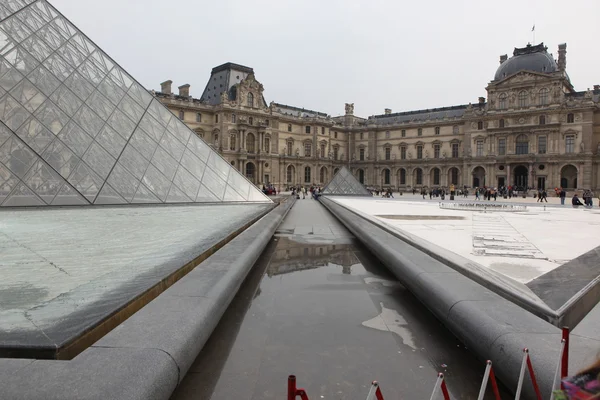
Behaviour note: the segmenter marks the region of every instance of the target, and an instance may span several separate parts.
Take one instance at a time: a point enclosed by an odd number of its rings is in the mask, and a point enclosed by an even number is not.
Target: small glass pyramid
[[[334,176],[330,182],[326,185],[322,191],[322,195],[335,195],[358,196],[368,196],[372,197],[372,195],[351,173],[346,167],[342,167]]]
[[[266,196],[193,132],[45,0],[3,0],[0,4],[0,206],[78,205],[144,203],[221,202],[271,202]]]

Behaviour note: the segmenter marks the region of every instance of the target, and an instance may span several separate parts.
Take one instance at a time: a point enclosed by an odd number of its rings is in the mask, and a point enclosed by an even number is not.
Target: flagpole
[[[535,45],[536,44],[535,39],[535,22],[532,29],[532,33],[533,39],[532,45]]]

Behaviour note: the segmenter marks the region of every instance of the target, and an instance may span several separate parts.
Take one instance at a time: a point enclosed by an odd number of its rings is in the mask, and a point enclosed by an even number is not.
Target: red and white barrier
[[[445,382],[443,373],[439,373],[438,376],[434,389],[430,398],[430,400],[435,400],[436,396],[437,396],[439,391],[442,393],[444,400],[450,400],[450,397]]]
[[[371,387],[366,400],[384,400],[381,390],[377,381],[373,381],[371,385]]]
[[[478,400],[483,400],[484,398],[488,382],[491,382],[492,389],[496,400],[501,400],[498,385],[496,380],[494,371],[492,366],[492,362],[488,359],[486,366],[482,383],[478,397]]]

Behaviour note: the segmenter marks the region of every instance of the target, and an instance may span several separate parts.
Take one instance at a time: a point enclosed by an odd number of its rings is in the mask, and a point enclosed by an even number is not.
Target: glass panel
[[[198,191],[200,187],[200,181],[184,168],[181,165],[178,169],[173,182],[176,186],[182,190],[186,195],[192,199],[196,198]]]
[[[229,171],[231,168],[230,164],[222,158],[216,152],[212,152],[209,157],[207,164],[212,170],[220,175],[223,180],[226,180],[229,174]]]
[[[54,205],[89,205],[89,202],[85,200],[82,196],[67,183],[65,183],[60,190],[51,204]]]
[[[86,104],[98,114],[104,120],[108,119],[111,115],[115,107],[98,91],[94,91],[87,100]]]
[[[15,86],[9,93],[30,112],[34,112],[45,100],[46,98],[31,82],[24,78],[20,83]]]
[[[146,159],[151,160],[158,144],[152,140],[139,126],[138,127],[132,136],[129,143],[133,145]]]
[[[28,26],[32,31],[36,31],[45,25],[46,23],[35,11],[30,8],[26,8],[17,14],[18,19]]]
[[[228,185],[237,191],[245,200],[248,194],[250,187],[250,183],[240,174],[234,173],[230,173],[228,180]]]
[[[52,169],[48,165],[39,159],[29,171],[24,181],[42,200],[48,204],[50,204],[64,183],[64,180]]]
[[[0,78],[0,87],[7,91],[16,85],[22,78],[23,80],[23,75],[20,73],[5,60],[0,59],[0,72],[4,72],[3,73]]]
[[[47,7],[47,2],[37,1],[30,7],[35,10],[39,16],[40,16],[47,22],[49,22],[57,16],[56,12],[50,7]]]
[[[68,41],[72,44],[83,54],[88,57],[95,49],[95,46],[80,33],[77,33]]]
[[[144,88],[135,82],[133,82],[129,90],[128,94],[141,106],[145,109],[149,106],[148,105],[153,98],[151,94],[147,92]]]
[[[95,138],[102,146],[106,150],[110,153],[113,157],[118,158],[126,144],[126,140],[125,140],[113,129],[107,125],[102,128],[100,134]]]
[[[28,187],[21,183],[15,188],[11,194],[7,197],[2,206],[6,207],[15,206],[40,206],[44,205],[43,201],[36,196]]]
[[[183,192],[174,185],[172,185],[166,200],[167,203],[174,203],[191,202],[192,200],[186,196]]]
[[[60,16],[57,16],[54,20],[50,22],[50,25],[54,27],[64,38],[69,39],[76,31],[76,30],[67,20]]]
[[[158,147],[155,152],[152,160],[152,164],[156,166],[169,180],[172,180],[177,170],[178,166],[177,161],[170,156],[162,147]]]
[[[135,124],[119,110],[117,109],[110,118],[108,122],[124,139],[128,140],[132,133],[135,127]]]
[[[153,99],[147,111],[162,124],[166,127],[173,114],[165,108],[161,103],[154,99]]]
[[[29,169],[37,159],[36,155],[21,141],[13,134],[0,148],[0,162],[12,171],[16,175],[21,178],[23,178]]]
[[[43,123],[47,128],[55,134],[58,134],[62,129],[69,119],[69,117],[58,108],[54,103],[47,99],[38,109],[35,113],[35,115],[39,121]]]
[[[106,204],[119,204],[128,203],[107,183],[105,183],[100,193],[97,197],[94,203],[99,205]]]
[[[219,177],[216,173],[209,168],[206,168],[202,180],[202,185],[205,186],[220,199],[223,199],[224,192],[226,185],[224,180]]]
[[[12,14],[12,12],[6,8],[4,8],[4,6],[0,4],[0,20],[1,20],[7,17]],[[2,201],[0,198],[0,202]]]
[[[75,113],[82,105],[82,101],[72,92],[65,86],[61,85],[51,96],[51,100],[55,103],[67,114],[72,117]]]
[[[119,104],[125,93],[114,81],[107,76],[100,84],[98,87],[98,90],[115,105]]]
[[[90,95],[94,90],[94,86],[85,79],[80,73],[76,71],[64,82],[80,99],[85,101]]]
[[[0,205],[4,200],[16,186],[20,181],[16,176],[9,171],[10,170],[0,163]]]
[[[160,142],[161,147],[168,151],[170,155],[174,157],[177,161],[181,160],[184,150],[185,152],[185,147],[176,139],[171,134],[166,132]]]
[[[193,174],[197,179],[201,180],[203,176],[206,165],[198,158],[191,153],[189,149],[186,149],[181,161],[181,165],[185,167],[187,171]]]
[[[145,113],[142,119],[140,120],[139,125],[148,135],[158,143],[162,137],[162,136],[165,131],[165,127],[159,124],[157,120],[150,115],[149,113]]]
[[[206,186],[203,185],[202,184],[195,202],[216,202],[222,200],[219,198],[209,190]]]
[[[139,180],[141,180],[145,173],[149,163],[149,161],[143,157],[140,153],[131,146],[131,144],[128,144],[119,159],[119,163],[125,167],[133,176]]]
[[[90,59],[93,64],[102,71],[104,75],[108,74],[110,70],[115,66],[106,55],[102,51],[98,50],[90,55]]]
[[[90,136],[85,133],[82,128],[72,121],[69,121],[65,128],[61,130],[60,134],[58,136],[64,144],[66,144],[78,157],[82,157],[92,142],[93,140]]]
[[[104,78],[106,74],[91,61],[88,58],[77,70],[87,79],[95,85],[98,85]]]
[[[73,118],[74,121],[78,123],[81,127],[85,129],[87,133],[94,137],[97,135],[100,130],[104,125],[104,121],[98,116],[87,106],[83,105],[77,112]]]
[[[46,25],[37,32],[37,35],[43,40],[54,50],[58,49],[61,46],[67,41],[54,27],[50,25]]]
[[[5,7],[12,13],[16,12],[22,8],[27,4],[22,1],[23,0],[4,0],[2,4]]]
[[[169,190],[171,185],[171,183],[157,168],[150,164],[143,179],[143,183],[163,202],[165,201]]]
[[[234,202],[239,201],[243,201],[246,199],[245,198],[241,196],[238,192],[231,187],[227,186],[223,200],[224,201],[229,201]]]
[[[133,121],[139,121],[144,113],[144,110],[133,101],[129,96],[125,96],[122,100],[118,107],[121,110],[130,117]]]
[[[106,179],[108,176],[116,161],[100,144],[94,142],[90,147],[86,153],[83,158],[87,165],[91,167],[93,171],[97,173],[101,178]]]
[[[172,118],[169,124],[168,129],[183,145],[187,144],[190,137],[191,133],[190,129],[182,122],[176,118]]]
[[[42,66],[40,66],[28,75],[28,79],[40,90],[47,96],[51,95],[56,89],[60,84],[60,82],[52,73]]]
[[[25,50],[19,46],[15,48],[2,55],[6,60],[22,74],[26,75],[33,71],[39,64],[39,62]]]
[[[0,125],[0,146],[10,137],[12,137],[13,133],[4,125],[1,122]]]
[[[98,193],[104,182],[100,177],[96,174],[84,163],[80,163],[68,180],[77,190],[91,202],[92,202]]]
[[[59,173],[64,177],[69,177],[79,162],[79,160],[72,151],[59,140],[55,139],[47,148],[42,155],[45,160],[49,164]]]
[[[32,115],[19,129],[16,134],[36,152],[40,153],[54,140],[55,136],[36,119]]]
[[[52,49],[42,40],[36,35],[29,36],[29,38],[22,42],[22,46],[34,57],[40,62],[44,61],[52,52]]]
[[[12,40],[4,31],[0,29],[0,53],[4,53],[3,49],[9,45],[12,47],[17,45],[17,43]]]
[[[118,87],[124,91],[128,90],[132,83],[132,81],[119,67],[115,66],[109,73],[109,77]]]
[[[76,46],[72,42],[67,42],[61,47],[57,51],[70,65],[76,68],[86,59],[86,56],[78,50]]]
[[[15,131],[19,128],[30,115],[13,97],[9,95],[5,95],[0,101],[0,119],[6,126]]]
[[[132,203],[161,203],[161,202],[145,185],[141,184],[140,184],[137,192],[133,199]]]
[[[20,20],[14,16],[4,20],[0,25],[0,28],[10,35],[13,39],[19,42],[23,41],[26,38],[32,33],[31,29],[24,25]]]
[[[67,78],[73,71],[73,67],[71,66],[63,59],[58,54],[54,53],[44,61],[43,65],[55,75],[61,81]]]

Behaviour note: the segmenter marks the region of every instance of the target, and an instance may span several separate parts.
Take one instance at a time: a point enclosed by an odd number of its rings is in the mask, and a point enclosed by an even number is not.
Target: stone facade
[[[555,62],[542,44],[515,50],[513,57],[501,56],[499,68],[494,79],[487,85],[488,101],[482,97],[472,104],[396,113],[387,108],[384,114],[363,118],[354,116],[354,103],[345,104],[345,115],[334,117],[318,112],[272,102],[267,105],[263,96],[263,86],[257,81],[251,68],[228,63],[215,68],[201,99],[189,97],[189,85],[179,86],[179,96],[170,93],[171,81],[164,82],[161,92],[154,93],[169,109],[257,185],[272,183],[281,189],[294,185],[326,184],[341,165],[346,165],[361,182],[372,187],[391,187],[397,190],[453,185],[470,187],[507,185],[552,188],[561,186],[571,189],[600,189],[600,86],[577,93],[566,74],[566,45],[559,45],[559,60]]]

